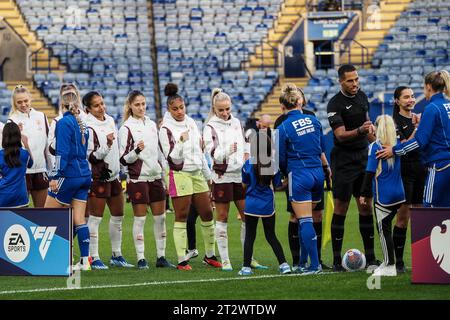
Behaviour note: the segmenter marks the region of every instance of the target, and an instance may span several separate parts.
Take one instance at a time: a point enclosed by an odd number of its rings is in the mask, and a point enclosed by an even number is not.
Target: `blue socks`
[[[299,264],[300,266],[304,266],[307,264],[308,260],[308,253],[301,235],[301,228],[299,223],[298,226],[298,230],[300,246],[300,255]]]
[[[80,251],[80,256],[83,257],[88,257],[89,255],[89,250],[90,236],[88,227],[85,223],[81,225],[75,226],[74,231],[74,235],[76,234],[78,238],[78,240]]]
[[[317,270],[319,267],[319,263],[317,247],[317,237],[313,226],[313,222],[312,217],[308,217],[304,218],[299,218],[299,237],[301,240],[301,256],[300,260],[301,264],[304,261],[303,256],[306,261],[308,255],[310,259],[310,265],[309,269],[313,270]]]

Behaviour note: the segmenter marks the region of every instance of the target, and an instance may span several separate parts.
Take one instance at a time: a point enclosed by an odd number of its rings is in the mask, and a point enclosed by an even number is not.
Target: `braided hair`
[[[87,130],[86,126],[81,119],[79,114],[80,112],[81,104],[80,99],[80,95],[78,90],[74,84],[70,84],[68,85],[62,85],[60,92],[61,92],[60,99],[60,106],[62,111],[69,111],[75,118],[78,124],[82,138],[82,142],[83,146],[86,143],[85,134]]]

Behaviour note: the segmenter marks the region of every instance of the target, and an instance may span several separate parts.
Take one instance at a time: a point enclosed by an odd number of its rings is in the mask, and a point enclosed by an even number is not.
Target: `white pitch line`
[[[176,284],[215,282],[229,281],[240,280],[240,281],[249,280],[266,279],[284,277],[301,277],[309,275],[295,274],[283,275],[268,275],[254,276],[244,277],[224,278],[189,280],[161,281],[145,282],[141,283],[127,284],[103,285],[90,286],[75,288],[62,287],[44,288],[36,289],[20,290],[0,291],[0,295],[27,293],[49,292],[56,291],[63,291],[84,290],[101,289],[134,287],[147,286],[167,285]],[[337,272],[325,272],[316,276],[321,276],[325,275],[339,273]]]

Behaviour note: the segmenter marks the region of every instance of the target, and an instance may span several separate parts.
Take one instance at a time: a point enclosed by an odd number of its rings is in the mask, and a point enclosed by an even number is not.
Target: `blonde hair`
[[[13,115],[15,113],[19,111],[15,103],[15,99],[17,94],[26,93],[29,97],[31,102],[31,95],[28,89],[24,86],[20,84],[18,84],[14,89],[12,93],[11,100],[11,110],[9,115]]]
[[[212,90],[211,97],[211,105],[209,113],[205,122],[206,123],[208,123],[211,118],[215,115],[215,111],[214,108],[216,103],[218,102],[225,101],[229,101],[231,105],[231,99],[229,95],[224,92],[221,88],[215,88]]]
[[[282,87],[281,91],[281,95],[279,99],[280,103],[282,104],[289,110],[294,108],[297,107],[299,99],[304,99],[304,97],[303,92],[299,92],[299,90],[295,84],[291,83],[287,83]],[[304,103],[301,105],[304,106]]]
[[[396,127],[394,121],[392,117],[388,115],[381,115],[376,118],[377,130],[376,135],[379,142],[383,145],[395,146],[397,143],[397,136]],[[395,161],[395,157],[387,159],[388,167],[393,168]],[[381,170],[381,160],[379,163],[377,170],[377,176]]]
[[[135,98],[139,96],[145,97],[143,93],[141,91],[137,90],[130,91],[125,101],[123,113],[123,122],[125,122],[131,115],[132,117],[132,112],[131,105]]]
[[[441,71],[435,71],[428,73],[425,77],[425,81],[424,79],[425,84],[429,84],[435,92],[442,92],[448,97],[450,97],[450,75],[448,71],[444,70],[439,70]]]
[[[69,108],[69,104],[72,104],[72,107],[76,107],[79,109],[83,108],[82,107],[81,96],[78,88],[75,83],[65,83],[61,85],[60,89],[59,110],[61,114],[62,114],[67,111],[71,111],[72,112]],[[66,97],[63,100],[63,96],[68,96]],[[72,94],[70,98],[69,94]]]
[[[85,124],[82,121],[79,114],[82,105],[81,103],[80,94],[75,84],[72,83],[68,84],[63,84],[60,89],[60,99],[59,104],[61,112],[69,111],[75,118],[78,124],[81,133],[82,139],[82,143],[84,144],[86,143],[85,138],[85,134],[87,129]]]

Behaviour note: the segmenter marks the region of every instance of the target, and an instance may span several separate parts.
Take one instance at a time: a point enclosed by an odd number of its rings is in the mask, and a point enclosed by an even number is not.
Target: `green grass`
[[[205,266],[200,262],[203,255],[203,242],[199,225],[197,227],[197,245],[201,256],[190,261],[194,271],[188,272],[155,268],[154,264],[156,259],[151,215],[147,219],[145,236],[146,248],[146,257],[150,264],[150,270],[124,269],[114,268],[104,271],[97,270],[89,272],[83,272],[81,276],[81,290],[67,290],[49,291],[45,288],[66,288],[66,278],[38,277],[0,277],[0,299],[158,299],[194,300],[267,299],[424,299],[450,299],[450,286],[434,285],[411,285],[409,273],[392,278],[381,278],[381,290],[369,290],[366,285],[368,276],[365,272],[324,274],[313,276],[302,276],[296,275],[282,276],[278,275],[278,264],[274,255],[264,237],[261,222],[258,227],[258,234],[255,244],[254,256],[260,263],[270,266],[269,270],[255,271],[255,276],[242,278],[236,275],[242,263],[242,251],[239,237],[240,223],[236,218],[236,212],[234,206],[229,219],[229,243],[231,260],[235,271],[225,272]],[[287,260],[291,263],[291,257],[287,239],[287,229],[288,215],[285,211],[285,199],[283,193],[278,192],[276,196],[277,212],[277,235],[282,244]],[[346,231],[343,249],[356,248],[363,249],[362,241],[359,233],[357,212],[353,201],[346,222]],[[126,217],[123,228],[123,253],[130,263],[136,263],[134,247],[131,235],[132,221],[131,206],[126,204]],[[106,264],[109,260],[110,248],[108,233],[109,212],[100,227],[100,254]],[[167,257],[172,263],[176,261],[172,232],[174,215],[170,213],[167,217]],[[326,264],[331,265],[331,244],[329,243],[323,252],[323,259]],[[406,266],[411,266],[410,255],[410,237],[408,237],[405,253]],[[4,294],[5,291],[35,290],[33,289],[45,289],[40,292],[17,292]],[[382,258],[378,239],[376,235],[376,250],[378,259]],[[89,288],[96,285],[103,288]],[[104,286],[121,286],[123,287],[104,287]],[[75,249],[77,255],[77,243]]]

